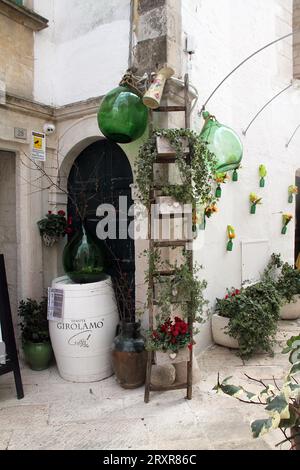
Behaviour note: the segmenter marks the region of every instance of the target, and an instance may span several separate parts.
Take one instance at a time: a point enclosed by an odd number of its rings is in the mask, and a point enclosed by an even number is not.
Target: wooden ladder
[[[191,349],[189,356],[189,360],[187,363],[187,379],[185,383],[180,383],[176,382],[169,386],[155,386],[151,384],[151,376],[152,366],[154,362],[154,352],[148,352],[144,399],[145,403],[149,403],[151,391],[167,391],[184,389],[188,390],[186,398],[192,400],[192,377],[193,353]],[[160,189],[158,185],[156,188],[153,184],[150,195],[150,203],[148,217],[148,229],[149,245],[150,255],[157,248],[167,247],[171,248],[176,247],[181,247],[184,251],[188,244],[192,244],[193,239],[186,240],[162,241],[157,241],[152,238],[152,221],[151,204],[155,198],[155,190]],[[184,106],[163,106],[156,109],[151,112],[151,125],[150,130],[153,130],[152,112],[185,112],[185,128],[190,129],[190,122],[191,108],[189,96],[189,77],[187,73],[184,78]],[[148,297],[149,327],[152,331],[154,324],[154,308],[155,304],[154,295],[154,281],[155,275],[171,275],[164,271],[159,271],[154,274],[149,272],[149,288],[150,294]],[[157,154],[158,156],[155,163],[162,163],[166,164],[175,163],[176,156],[168,157]],[[191,312],[188,315],[189,330],[191,335],[191,342],[193,342],[193,320]],[[193,255],[191,251],[191,255],[188,257],[189,269],[193,272]],[[188,163],[191,164],[191,157],[188,153],[186,157]],[[154,180],[154,171],[152,179]]]

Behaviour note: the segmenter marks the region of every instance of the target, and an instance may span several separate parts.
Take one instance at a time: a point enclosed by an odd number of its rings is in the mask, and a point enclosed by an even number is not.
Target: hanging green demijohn
[[[100,106],[98,113],[98,122],[99,128],[105,137],[117,143],[129,143],[134,141],[143,135],[146,129],[148,121],[148,108],[143,104],[141,94],[135,85],[132,75],[126,74],[120,83],[120,86],[109,92],[104,98]]]
[[[63,265],[65,272],[72,281],[79,284],[83,284],[97,282],[105,279],[104,266],[104,254],[99,240],[90,233],[88,231],[84,222],[70,242],[65,246],[63,254]]]
[[[225,172],[237,169],[240,165],[243,155],[243,146],[241,141],[237,134],[230,128],[219,123],[210,113],[205,111],[203,114],[203,118],[205,119],[205,123],[200,135],[201,139],[206,142],[207,142],[209,150],[214,154],[217,160],[216,171],[221,172]]]

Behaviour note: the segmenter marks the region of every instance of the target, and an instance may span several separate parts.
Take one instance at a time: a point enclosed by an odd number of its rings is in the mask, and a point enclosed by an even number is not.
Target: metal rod
[[[202,107],[201,111],[198,111],[200,115],[204,109],[205,110],[206,107],[208,103],[214,95],[227,79],[236,71],[243,65],[248,61],[259,53],[271,46],[285,39],[294,35],[298,31],[293,32],[285,35],[267,44],[254,52],[246,58],[239,64],[228,74],[226,76],[217,86],[210,95]]]
[[[249,129],[253,123],[257,118],[264,110],[270,104],[278,97],[293,86],[292,85],[291,83],[290,85],[286,87],[270,99],[258,112],[251,121],[245,130],[242,132],[245,137]]]
[[[296,128],[291,137],[288,141],[286,145],[286,148],[288,148],[290,144],[297,132],[300,128],[300,123]]]

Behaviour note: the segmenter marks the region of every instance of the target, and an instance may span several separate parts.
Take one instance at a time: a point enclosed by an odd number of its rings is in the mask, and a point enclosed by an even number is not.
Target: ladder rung
[[[176,383],[175,384],[168,386],[155,386],[151,384],[150,385],[150,390],[153,391],[168,391],[185,389],[189,386],[188,385],[187,383],[182,384]]]
[[[186,240],[168,241],[154,241],[153,244],[156,247],[176,247],[185,246],[188,244],[193,242],[193,239],[189,239],[191,240]]]
[[[174,270],[158,270],[153,273],[153,277],[160,276],[171,276],[175,274],[177,272]]]
[[[186,106],[161,106],[158,108],[152,110],[155,112],[185,112],[186,110]]]

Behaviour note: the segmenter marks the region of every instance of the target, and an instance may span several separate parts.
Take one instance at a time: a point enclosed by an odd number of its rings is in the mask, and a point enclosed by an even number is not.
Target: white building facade
[[[62,273],[61,258],[64,242],[50,250],[42,245],[36,223],[49,210],[67,209],[66,195],[54,187],[48,191],[35,173],[26,166],[26,155],[30,154],[30,134],[32,130],[42,132],[45,122],[55,124],[56,132],[47,138],[47,159],[44,169],[56,179],[59,170],[62,185],[66,186],[69,173],[75,160],[88,145],[103,138],[98,128],[96,116],[102,97],[117,85],[132,61],[139,73],[155,71],[167,63],[175,69],[175,76],[180,79],[188,72],[191,83],[197,88],[199,98],[192,115],[193,129],[200,132],[203,122],[199,112],[212,91],[231,70],[256,50],[294,30],[295,34],[269,47],[248,61],[222,85],[209,102],[207,109],[221,122],[234,129],[241,137],[244,147],[244,156],[238,184],[230,181],[224,186],[218,213],[207,222],[206,228],[195,243],[195,257],[203,266],[203,276],[208,282],[207,297],[213,307],[216,298],[224,295],[227,287],[239,287],[248,276],[257,277],[271,252],[282,253],[284,259],[293,263],[295,258],[295,219],[290,223],[287,235],[281,235],[282,214],[289,211],[295,215],[295,205],[288,204],[288,187],[293,184],[300,165],[298,152],[300,131],[286,147],[287,143],[300,122],[300,88],[298,84],[300,52],[300,0],[249,0],[116,0],[31,0],[23,2],[27,10],[9,0],[0,0],[1,24],[15,25],[14,37],[22,37],[19,47],[11,48],[12,37],[1,35],[0,51],[3,56],[0,79],[6,88],[6,100],[0,107],[0,177],[1,181],[0,222],[0,250],[6,255],[12,302],[15,318],[18,301],[26,297],[40,297],[53,278]],[[145,289],[143,282],[145,265],[140,261],[139,254],[148,244],[138,241],[135,246],[137,301],[144,299]],[[137,142],[121,146],[133,168],[136,155],[146,135]],[[249,195],[253,191],[264,199],[255,217],[249,214]],[[235,227],[237,235],[233,252],[226,252],[226,229],[229,224]],[[211,343],[210,326],[208,321],[199,335],[198,347],[203,348]],[[291,85],[258,116],[245,135],[242,134],[252,119],[270,99]],[[264,164],[268,172],[265,188],[259,188],[259,164]],[[26,130],[23,139],[16,137],[16,128]]]

